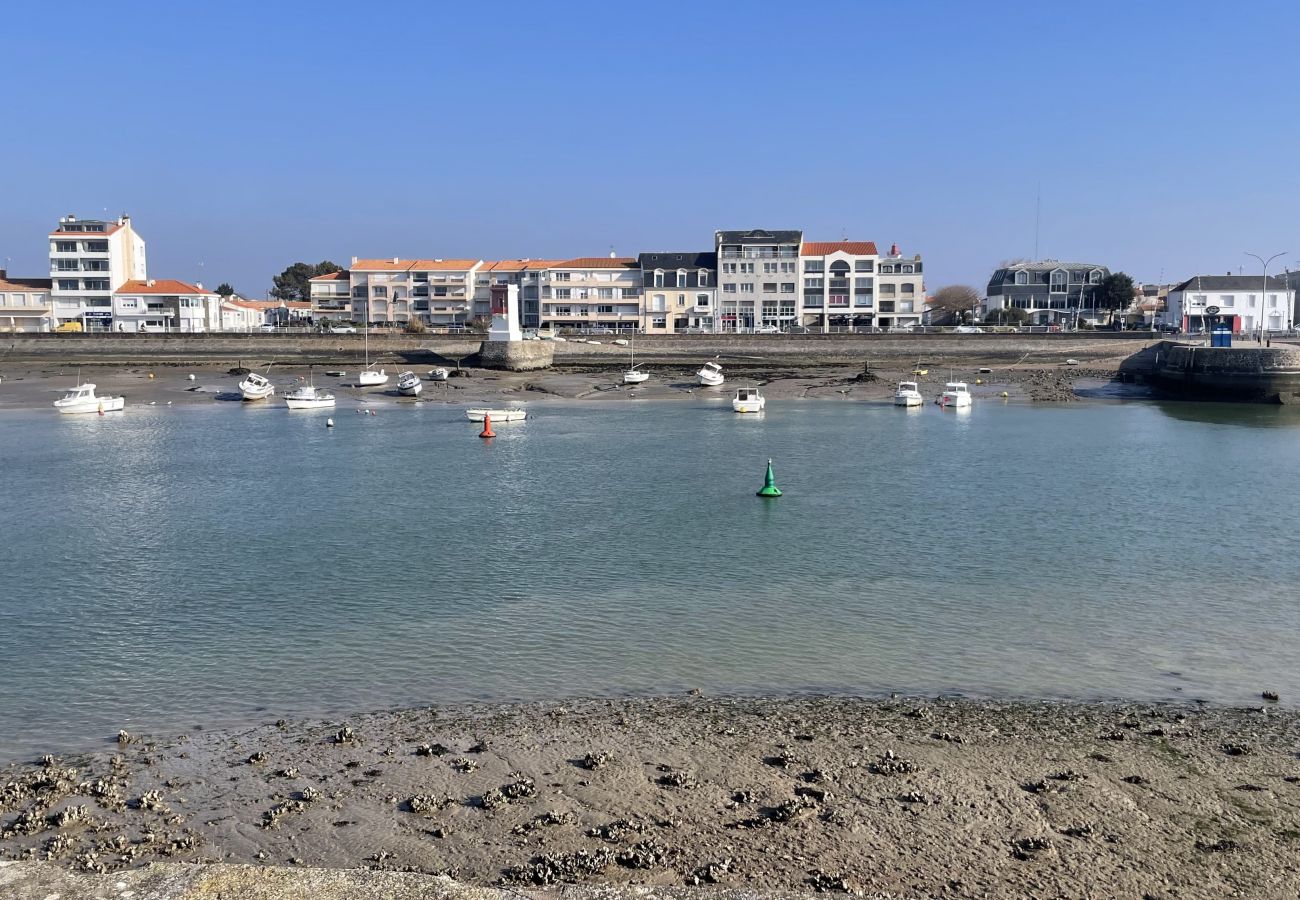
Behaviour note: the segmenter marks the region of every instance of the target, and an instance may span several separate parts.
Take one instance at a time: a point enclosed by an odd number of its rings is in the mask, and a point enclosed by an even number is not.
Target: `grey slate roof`
[[[761,245],[776,244],[802,244],[802,231],[797,229],[771,231],[760,229],[746,230],[716,231],[716,240],[717,244],[757,244]]]
[[[1224,291],[1240,291],[1259,290],[1263,279],[1261,275],[1205,275],[1192,277],[1171,289],[1177,291],[1203,291],[1207,292]],[[1268,276],[1266,289],[1282,291],[1287,287],[1285,280],[1277,276]]]
[[[640,267],[644,270],[665,269],[695,269],[702,268],[712,270],[717,270],[717,257],[715,252],[703,252],[688,251],[684,252],[665,252],[643,253],[639,255]]]

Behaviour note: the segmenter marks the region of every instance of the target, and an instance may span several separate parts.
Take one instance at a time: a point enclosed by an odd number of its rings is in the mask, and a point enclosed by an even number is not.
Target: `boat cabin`
[[[757,388],[740,388],[736,390],[735,400],[740,401],[756,401],[762,398]]]

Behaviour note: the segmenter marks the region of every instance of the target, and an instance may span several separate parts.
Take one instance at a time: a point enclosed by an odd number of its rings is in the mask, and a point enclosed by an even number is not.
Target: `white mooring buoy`
[[[327,418],[326,423],[327,428],[333,428],[335,424],[333,418]]]

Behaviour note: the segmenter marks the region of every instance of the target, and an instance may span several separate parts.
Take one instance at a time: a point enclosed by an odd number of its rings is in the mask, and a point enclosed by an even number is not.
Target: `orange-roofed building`
[[[800,324],[822,330],[908,328],[922,324],[926,307],[920,257],[907,261],[907,272],[895,246],[883,261],[874,241],[803,241],[800,251]]]
[[[401,327],[415,320],[432,327],[465,327],[475,314],[474,292],[476,274],[484,263],[478,259],[446,259],[442,258],[404,259],[396,257],[384,259],[353,259],[349,271],[351,318],[357,323],[386,324]]]
[[[333,273],[312,277],[309,281],[311,316],[317,319],[351,319],[352,315],[350,271],[341,270]]]
[[[540,326],[540,302],[542,282],[549,267],[556,264],[557,260],[525,259],[486,261],[476,274],[474,301],[476,315],[485,315],[490,308],[490,293],[492,284],[513,284],[519,286],[519,324],[525,329],[534,329]]]
[[[607,257],[581,257],[553,263],[542,275],[540,297],[540,327],[550,331],[570,329],[586,332],[634,332],[642,327],[642,307],[643,289],[641,268],[638,259],[611,255]]]
[[[128,280],[114,292],[112,298],[112,330],[120,332],[165,332],[198,333],[221,330],[222,325],[220,297],[202,286],[172,279]]]

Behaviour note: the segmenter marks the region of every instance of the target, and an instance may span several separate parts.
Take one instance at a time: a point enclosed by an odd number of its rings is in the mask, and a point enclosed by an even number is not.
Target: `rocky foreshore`
[[[532,889],[563,884],[705,886],[915,897],[1295,897],[1300,885],[1300,715],[1264,699],[1257,709],[1227,709],[1145,704],[1034,703],[919,699],[716,699],[694,696],[673,699],[434,707],[364,715],[329,723],[277,722],[246,729],[159,738],[122,733],[110,748],[84,755],[18,761],[0,772],[0,859],[49,862],[79,873],[106,873],[161,861],[381,870],[446,876],[468,884]]]

